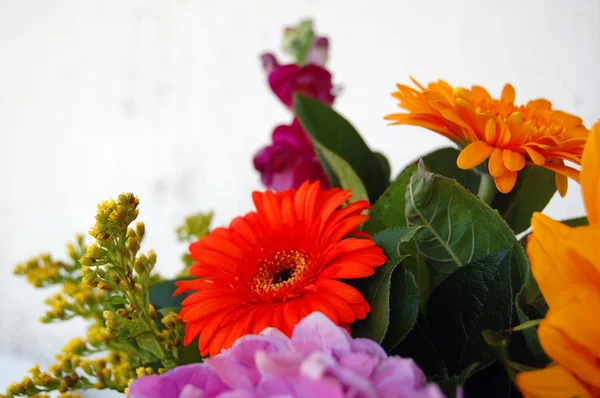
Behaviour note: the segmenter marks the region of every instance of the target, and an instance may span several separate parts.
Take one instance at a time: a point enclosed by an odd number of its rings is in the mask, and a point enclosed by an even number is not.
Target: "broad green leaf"
[[[380,232],[372,238],[382,250],[387,257],[387,262],[376,269],[375,274],[358,282],[357,287],[361,292],[370,305],[371,309],[366,319],[354,323],[352,328],[354,337],[365,337],[381,343],[388,330],[390,315],[390,288],[392,275],[397,266],[406,256],[401,256],[398,250],[400,241],[408,239],[415,233],[416,228],[395,228]]]
[[[380,159],[370,150],[354,127],[349,122],[327,105],[316,100],[296,93],[294,99],[294,111],[302,125],[314,141],[346,161],[363,183],[370,199],[374,201],[382,194],[389,184],[389,180],[382,168]]]
[[[482,367],[493,362],[493,356],[482,335],[483,330],[490,329],[496,331],[506,330],[512,326],[513,298],[510,280],[512,249],[508,248],[479,259],[460,268],[446,279],[431,295],[427,309],[427,318],[430,325],[434,343],[444,359],[450,375],[460,374],[465,368],[477,361]]]
[[[340,183],[334,171],[329,164],[323,154],[319,149],[317,145],[313,145],[315,152],[324,171],[328,178],[331,187],[341,187]]]
[[[156,340],[151,337],[150,332],[145,333],[141,334],[136,337],[136,341],[141,348],[149,352],[150,352],[158,358],[162,358],[162,351],[158,346]]]
[[[574,218],[561,221],[563,223],[571,227],[587,226],[589,223],[587,217],[577,217],[579,218]]]
[[[183,365],[202,362],[203,360],[199,350],[198,341],[199,337],[196,337],[189,345],[185,346],[182,344],[178,349],[178,364]]]
[[[389,161],[385,155],[379,152],[374,152],[375,155],[380,164],[381,170],[384,175],[386,180],[389,181],[391,176],[391,168],[389,162]]]
[[[533,213],[542,211],[546,206],[556,191],[554,172],[538,166],[529,166],[519,174],[516,185],[510,193],[506,194],[497,193],[490,207],[497,209],[502,217],[513,230],[517,234],[526,230],[530,225],[531,217]]]
[[[383,348],[389,352],[401,342],[413,328],[416,322],[419,310],[418,295],[416,281],[414,275],[406,270],[404,266],[395,270],[392,275],[390,293],[389,326],[382,343]]]
[[[409,183],[413,173],[417,170],[416,164],[410,166],[400,175],[396,179],[384,192],[376,201],[370,213],[370,218],[364,225],[363,230],[372,234],[389,228],[406,226],[406,219],[405,215],[406,203],[406,189]]]
[[[474,363],[463,370],[460,374],[443,380],[438,383],[439,387],[447,398],[454,398],[458,395],[457,392],[459,387],[463,385],[472,374],[476,372],[479,366],[479,363]]]
[[[177,288],[175,285],[176,281],[182,280],[195,279],[192,277],[179,278],[181,279],[170,280],[158,283],[151,287],[150,292],[150,303],[158,310],[164,308],[180,308],[183,300],[193,292],[186,292],[174,297],[173,294]]]
[[[457,181],[461,185],[474,194],[478,192],[481,177],[478,173],[471,169],[467,170],[460,169],[457,165],[457,158],[461,151],[453,147],[447,147],[435,151],[423,157],[422,161],[432,173],[438,174]]]
[[[497,213],[455,181],[426,171],[421,162],[419,168],[412,176],[406,191],[406,211],[407,225],[422,227],[413,237],[418,249],[423,255],[429,267],[430,281],[430,289],[434,289],[449,275],[466,264],[493,253],[515,246],[512,263],[514,267],[511,273],[513,285],[517,291],[523,285],[528,269],[528,263],[522,248],[517,242],[515,234]]]
[[[335,174],[340,187],[344,189],[352,189],[353,196],[350,200],[350,202],[361,200],[365,200],[369,201],[369,197],[360,178],[352,168],[345,160],[326,148],[317,143],[315,144],[331,169]]]

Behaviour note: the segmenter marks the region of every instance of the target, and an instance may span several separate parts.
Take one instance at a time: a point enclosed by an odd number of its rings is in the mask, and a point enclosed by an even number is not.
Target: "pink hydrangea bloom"
[[[266,187],[275,191],[280,191],[291,188],[298,188],[304,181],[321,181],[321,187],[329,187],[328,179],[314,151],[311,141],[299,122],[295,119],[291,125],[281,125],[275,128],[272,135],[272,144],[260,150],[254,157],[254,166],[261,174],[263,183]]]
[[[259,335],[248,335],[241,338],[229,349],[201,364],[195,364],[179,367],[160,376],[147,376],[133,382],[129,391],[130,398],[257,398],[261,397],[320,398],[442,398],[443,394],[435,384],[427,384],[423,373],[412,360],[394,356],[388,357],[383,349],[374,341],[360,338],[353,339],[344,329],[337,326],[323,314],[315,312],[297,323],[291,339],[276,329],[268,328]]]

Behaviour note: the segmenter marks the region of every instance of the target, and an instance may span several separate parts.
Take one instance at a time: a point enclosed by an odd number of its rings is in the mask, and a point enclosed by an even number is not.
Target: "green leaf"
[[[492,203],[491,207],[497,209],[502,217],[513,230],[517,234],[526,230],[530,225],[531,218],[533,213],[542,211],[546,206],[556,191],[554,172],[544,168],[536,166],[529,166],[519,174],[516,185],[510,193],[506,194],[496,194]]]
[[[389,327],[382,342],[382,347],[389,352],[399,344],[408,334],[413,328],[417,320],[419,309],[417,284],[414,275],[406,270],[404,266],[393,272],[390,291]]]
[[[412,176],[406,191],[406,217],[408,226],[418,226],[422,228],[413,236],[418,249],[429,266],[430,289],[434,289],[449,275],[464,265],[488,255],[514,246],[512,263],[514,268],[511,274],[514,289],[518,290],[523,285],[528,269],[528,263],[522,248],[517,242],[514,233],[497,213],[455,181],[426,171],[421,162],[419,168]]]
[[[574,218],[561,221],[563,223],[571,227],[587,226],[589,223],[587,217],[577,217],[579,218]]]
[[[185,346],[183,344],[179,347],[178,352],[178,364],[182,365],[194,363],[198,363],[204,361],[200,353],[198,345],[198,341],[199,337],[196,337],[189,345]]]
[[[479,363],[474,363],[464,369],[459,375],[453,376],[437,383],[444,394],[447,398],[456,398],[457,394],[458,387],[462,386],[466,382],[468,378],[478,370]]]
[[[467,170],[460,169],[457,165],[457,159],[460,152],[459,150],[453,147],[447,147],[435,151],[423,157],[422,160],[429,170],[434,173],[455,180],[468,190],[475,194],[478,192],[481,177],[478,173],[471,169]]]
[[[370,213],[370,219],[364,225],[363,230],[372,234],[389,228],[406,226],[406,219],[405,215],[406,203],[405,193],[413,173],[417,170],[416,164],[410,166],[401,174],[395,180],[376,201]]]
[[[128,303],[127,299],[123,296],[119,295],[113,295],[107,299],[104,303],[105,305],[108,304],[115,306],[120,306],[128,304]]]
[[[180,308],[183,300],[193,292],[186,292],[174,297],[173,295],[177,288],[175,284],[177,281],[184,280],[195,279],[192,277],[185,277],[177,279],[171,280],[158,283],[151,287],[150,292],[150,303],[158,310],[162,308]]]
[[[370,150],[354,127],[349,122],[327,105],[306,96],[295,94],[294,99],[294,111],[302,125],[315,142],[344,159],[355,172],[363,183],[370,199],[374,201],[382,194],[389,184],[389,180],[381,166],[381,160]]]
[[[513,296],[510,277],[512,249],[505,249],[475,261],[460,268],[446,279],[431,295],[427,311],[427,318],[430,324],[434,343],[442,355],[450,375],[457,375],[472,363],[479,362],[482,367],[493,362],[493,356],[482,335],[483,331],[487,329],[501,331],[512,327]]]
[[[364,186],[360,178],[352,168],[345,160],[326,148],[315,142],[316,145],[329,166],[334,172],[340,186],[344,189],[352,189],[353,196],[350,200],[350,202],[361,200],[365,200],[369,201],[369,198]]]
[[[159,344],[149,335],[150,331],[137,336],[136,341],[141,348],[153,354],[158,358],[162,358],[162,353],[160,349],[157,344]]]
[[[382,266],[376,268],[375,274],[358,282],[357,287],[363,294],[365,298],[369,303],[371,307],[366,319],[358,321],[353,324],[353,336],[360,337],[365,337],[381,343],[384,338],[387,331],[390,319],[390,288],[392,275],[397,266],[406,256],[401,256],[398,250],[400,241],[408,239],[416,232],[416,228],[394,228],[379,233],[372,238],[382,250],[387,257],[387,262]]]
[[[382,173],[384,174],[386,180],[389,181],[391,177],[391,168],[389,162],[389,161],[385,155],[379,152],[373,152],[377,159],[380,165]]]

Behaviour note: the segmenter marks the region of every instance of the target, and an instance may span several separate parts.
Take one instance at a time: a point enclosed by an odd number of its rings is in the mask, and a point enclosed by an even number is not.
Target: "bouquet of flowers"
[[[273,130],[272,143],[256,153],[254,164],[268,190],[252,193],[255,210],[232,220],[228,227],[211,227],[212,212],[191,215],[177,232],[179,239],[190,243],[177,279],[168,280],[156,274],[157,258],[155,251],[139,252],[146,226],[137,220],[139,199],[129,192],[100,203],[88,242],[82,235],[69,245],[66,262],[44,254],[17,266],[15,272],[39,288],[60,284],[61,291],[47,299],[48,310],[41,322],[57,322],[79,317],[90,321],[87,336],[74,339],[56,354],[56,363],[47,369],[32,368],[28,376],[9,387],[4,396],[45,396],[55,390],[67,398],[84,389],[112,389],[134,398],[259,397],[558,397],[600,397],[600,122],[588,131],[580,118],[552,108],[551,102],[539,99],[516,105],[514,88],[507,83],[498,99],[480,86],[457,88],[441,80],[424,86],[412,79],[414,86],[399,84],[393,95],[401,111],[384,117],[394,125],[419,126],[447,137],[454,145],[406,161],[406,169],[392,177],[386,155],[370,150],[354,127],[332,107],[340,91],[327,68],[329,39],[316,35],[309,20],[285,31],[283,48],[292,61],[283,65],[272,53],[261,56],[269,87],[293,116]],[[540,213],[555,193],[565,196],[570,179],[582,190],[587,217],[557,221]]]

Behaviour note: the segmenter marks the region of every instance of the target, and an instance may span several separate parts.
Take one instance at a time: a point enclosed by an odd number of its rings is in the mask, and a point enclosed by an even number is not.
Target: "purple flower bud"
[[[323,66],[327,63],[328,58],[329,42],[328,38],[324,37],[319,37],[315,39],[308,56],[308,63]]]
[[[309,138],[299,122],[295,119],[291,125],[281,125],[275,128],[272,135],[272,144],[260,150],[254,157],[254,166],[261,174],[263,184],[268,188],[276,191],[280,191],[291,188],[298,188],[304,181],[321,181],[321,187],[329,187],[328,180],[318,159]]]
[[[275,69],[279,67],[279,64],[275,56],[271,53],[266,53],[262,55],[261,56],[261,60],[263,65],[263,69],[264,69],[267,75],[270,75]]]
[[[309,64],[301,67],[295,64],[279,65],[270,73],[268,78],[270,87],[285,105],[291,108],[293,105],[293,93],[300,93],[316,99],[329,105],[333,104],[335,98],[333,91],[332,77],[329,71],[320,66],[313,64]]]

